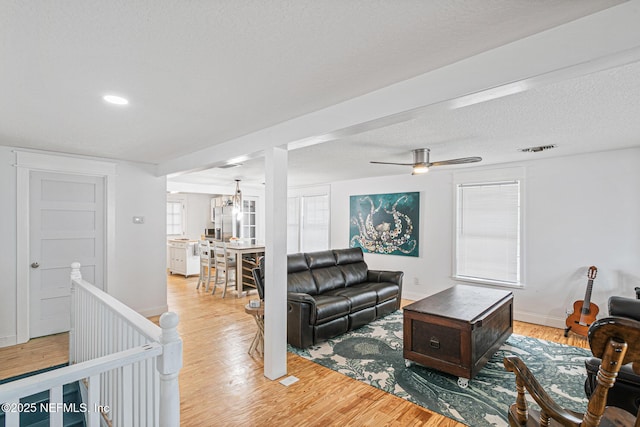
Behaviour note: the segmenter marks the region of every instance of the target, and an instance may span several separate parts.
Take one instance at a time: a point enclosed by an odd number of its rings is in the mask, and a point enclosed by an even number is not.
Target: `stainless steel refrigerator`
[[[213,212],[214,234],[214,239],[216,240],[228,242],[231,237],[237,237],[237,229],[234,234],[234,225],[238,227],[238,222],[234,220],[233,206],[225,206],[223,207],[216,207]]]

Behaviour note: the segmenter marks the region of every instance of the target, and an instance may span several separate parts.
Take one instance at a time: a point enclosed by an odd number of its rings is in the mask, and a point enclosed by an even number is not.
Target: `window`
[[[300,197],[289,197],[287,205],[287,253],[295,253],[299,252],[300,242],[300,213],[301,209],[300,204]]]
[[[167,201],[167,235],[183,235],[183,207],[182,202],[176,201]]]
[[[257,220],[256,206],[257,202],[253,199],[245,198],[243,201],[243,208],[242,215],[241,232],[240,237],[244,239],[250,239],[250,243],[255,244],[257,235],[256,231],[257,229]]]
[[[326,193],[321,195],[309,195],[293,197],[289,197],[288,202],[288,244],[287,248],[289,253],[318,251],[329,249],[329,219],[330,215],[329,204],[329,197]]]
[[[491,284],[514,286],[521,286],[521,180],[505,181],[473,183],[458,183],[456,187],[457,207],[455,245],[456,249],[455,268],[455,278]]]

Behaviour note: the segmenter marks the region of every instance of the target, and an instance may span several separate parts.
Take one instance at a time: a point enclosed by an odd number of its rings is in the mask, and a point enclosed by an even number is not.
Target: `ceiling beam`
[[[159,164],[156,171],[159,176],[197,171],[226,164],[240,157],[253,158],[260,155],[264,149],[288,144],[289,149],[304,147],[410,119],[431,106],[453,102],[459,98],[522,82],[527,82],[518,90],[526,90],[536,85],[547,84],[634,62],[640,61],[640,32],[636,29],[640,18],[640,0],[632,0],[625,3],[471,57],[441,68],[320,110]]]

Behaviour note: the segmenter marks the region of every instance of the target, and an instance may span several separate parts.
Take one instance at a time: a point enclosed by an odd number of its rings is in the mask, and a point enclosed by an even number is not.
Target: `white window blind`
[[[325,194],[320,195],[309,195],[293,197],[288,197],[288,207],[287,216],[288,220],[287,249],[288,253],[305,252],[324,250],[329,249],[329,220],[330,216],[329,203],[329,196]]]
[[[302,216],[301,251],[306,252],[325,250],[329,248],[329,199],[328,195],[320,195],[316,196],[307,196],[302,198]]]
[[[295,253],[300,252],[299,247],[300,218],[300,197],[289,197],[287,207],[287,253]]]
[[[457,185],[456,263],[455,275],[459,278],[516,285],[520,285],[520,180],[501,182]]]
[[[181,202],[171,201],[167,201],[167,235],[183,235],[183,210]]]

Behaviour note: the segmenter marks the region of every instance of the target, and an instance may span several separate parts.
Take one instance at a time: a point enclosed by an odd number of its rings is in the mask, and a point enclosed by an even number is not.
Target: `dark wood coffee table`
[[[404,307],[404,322],[403,326],[404,340],[403,355],[409,367],[412,361],[427,367],[458,376],[458,385],[464,388],[468,386],[469,379],[473,378],[511,334],[513,330],[513,296],[510,291],[466,285],[457,285]]]

